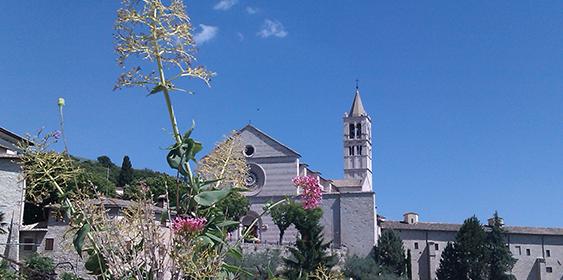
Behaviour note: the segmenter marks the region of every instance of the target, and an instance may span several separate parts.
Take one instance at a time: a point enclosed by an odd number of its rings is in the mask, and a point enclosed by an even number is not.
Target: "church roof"
[[[271,141],[276,143],[277,144],[288,153],[292,155],[298,157],[302,157],[299,153],[285,145],[280,142],[269,135],[250,124],[249,124],[244,127],[237,132],[239,133],[246,130],[248,130],[253,131],[263,136]]]
[[[412,224],[408,224],[400,221],[382,221],[381,224],[382,229],[403,230],[435,231],[457,232],[461,228],[462,224],[436,223],[420,222]],[[543,235],[563,235],[563,228],[548,228],[534,227],[512,226],[504,226],[503,228],[510,234],[520,234]]]
[[[360,95],[359,89],[356,89],[356,91],[352,106],[349,113],[349,116],[363,116],[367,115],[367,114],[363,106]]]
[[[362,187],[363,183],[363,179],[331,179],[332,183],[338,188],[343,187]]]

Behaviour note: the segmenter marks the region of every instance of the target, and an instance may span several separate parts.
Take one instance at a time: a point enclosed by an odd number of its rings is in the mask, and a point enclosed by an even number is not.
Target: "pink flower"
[[[204,218],[186,218],[179,217],[175,218],[172,224],[172,230],[176,233],[193,233],[198,232],[204,229],[207,222],[208,221]]]
[[[315,176],[297,176],[292,179],[293,184],[297,187],[303,188],[302,198],[303,198],[302,204],[304,209],[310,209],[318,207],[321,201],[322,197],[321,188],[318,178]]]

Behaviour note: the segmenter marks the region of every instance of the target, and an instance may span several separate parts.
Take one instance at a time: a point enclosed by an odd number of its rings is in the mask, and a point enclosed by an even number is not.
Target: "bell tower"
[[[362,191],[372,191],[372,138],[371,119],[365,110],[362,103],[358,86],[356,84],[356,89],[354,99],[350,111],[344,114],[343,122],[344,124],[344,174],[345,179],[363,179],[363,186],[369,186],[370,190],[364,189]]]

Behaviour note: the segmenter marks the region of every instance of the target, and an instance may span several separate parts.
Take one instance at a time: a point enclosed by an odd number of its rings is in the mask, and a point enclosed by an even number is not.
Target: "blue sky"
[[[359,79],[363,101],[374,122],[374,177],[379,213],[396,220],[406,211],[418,211],[423,221],[459,222],[474,213],[484,221],[496,208],[509,224],[563,227],[560,216],[563,212],[563,25],[560,1],[244,1],[186,1],[199,42],[199,62],[218,74],[208,89],[199,81],[189,80],[183,85],[196,91],[195,95],[175,94],[173,98],[180,124],[185,129],[195,120],[197,137],[209,148],[231,130],[241,128],[249,122],[301,153],[304,161],[330,178],[342,176],[342,117],[352,102],[355,79]],[[112,30],[118,1],[3,1],[0,5],[0,70],[1,94],[0,125],[21,134],[43,127],[49,130],[57,129],[57,97],[65,97],[66,128],[72,153],[91,159],[106,153],[119,165],[124,154],[131,157],[134,166],[167,171],[164,148],[172,142],[162,95],[148,97],[140,88],[113,92],[112,87],[120,71],[114,61]]]

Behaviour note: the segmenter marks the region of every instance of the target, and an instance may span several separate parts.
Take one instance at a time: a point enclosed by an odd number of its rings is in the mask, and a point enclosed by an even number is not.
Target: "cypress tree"
[[[404,248],[403,243],[398,234],[394,231],[390,230],[385,230],[382,234],[379,240],[378,244],[375,248],[374,252],[374,256],[377,263],[382,266],[382,269],[397,275],[400,276],[404,275],[406,272],[406,261],[405,252]]]
[[[121,187],[122,188],[126,185],[130,185],[133,180],[133,170],[131,162],[128,156],[124,156],[120,172],[118,178],[117,183],[117,187]]]
[[[412,280],[412,261],[411,250],[409,249],[407,250],[406,267],[406,273],[407,279]]]
[[[492,229],[487,234],[486,247],[487,251],[489,268],[489,280],[500,280],[511,279],[512,277],[506,273],[512,269],[516,261],[512,256],[511,252],[507,246],[504,237],[504,231],[501,220],[498,215],[498,212],[495,211],[493,218],[493,223],[490,228]]]

